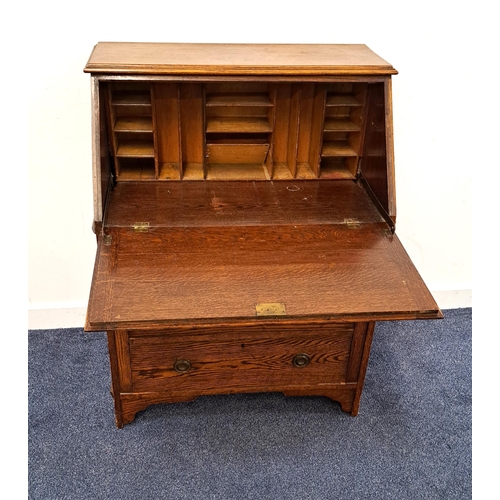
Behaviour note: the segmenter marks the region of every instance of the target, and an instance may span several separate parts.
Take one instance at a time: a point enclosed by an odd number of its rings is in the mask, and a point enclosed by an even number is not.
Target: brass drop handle
[[[308,365],[310,361],[310,357],[306,354],[304,353],[300,353],[295,355],[292,361],[292,362],[295,367],[302,368]]]
[[[179,373],[184,373],[191,369],[191,364],[189,360],[185,359],[180,359],[176,361],[175,360],[174,367],[173,365],[175,371]]]

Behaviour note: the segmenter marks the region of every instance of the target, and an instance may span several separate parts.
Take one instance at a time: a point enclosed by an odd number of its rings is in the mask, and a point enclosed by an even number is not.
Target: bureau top
[[[360,44],[215,44],[108,42],[100,42],[95,46],[84,70],[89,73],[124,74],[203,75],[301,75],[306,76],[335,75],[390,75],[398,73],[392,66],[364,45]]]

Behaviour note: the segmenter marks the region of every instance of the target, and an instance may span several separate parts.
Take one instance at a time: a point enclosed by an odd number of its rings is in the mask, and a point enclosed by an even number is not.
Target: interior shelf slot
[[[208,133],[269,133],[273,131],[272,126],[266,118],[258,117],[208,117],[206,131]]]
[[[263,94],[230,94],[226,95],[209,95],[206,99],[206,107],[251,107],[255,106],[260,107],[272,107],[273,105],[268,96]]]
[[[326,99],[326,107],[352,107],[363,106],[363,104],[358,98],[353,95],[349,94],[329,94]]]
[[[320,178],[329,179],[355,179],[356,156],[350,157],[333,157],[327,158],[323,161],[320,174]]]
[[[149,90],[121,90],[123,91],[118,90],[113,92],[113,96],[111,102],[112,105],[121,105],[142,106],[151,107],[151,98]]]
[[[357,157],[357,151],[351,146],[347,142],[341,141],[330,141],[323,143],[322,157],[335,157],[342,156],[340,157],[351,156]]]
[[[208,168],[207,179],[238,179],[249,180],[268,179],[269,177],[264,166],[267,155],[269,151],[269,144],[236,144],[232,143],[228,144],[208,143],[206,146],[206,160]]]
[[[207,85],[205,97],[205,126],[206,138],[205,155],[206,179],[269,179],[272,168],[272,158],[270,154],[274,124],[274,109],[273,98],[267,87],[261,84],[248,88],[244,92],[240,83],[228,83],[217,85]]]
[[[151,180],[155,180],[155,166],[153,158],[122,157],[120,160],[120,166],[119,179],[124,181]]]
[[[132,140],[130,141],[126,141],[118,145],[116,152],[116,156],[121,157],[149,157],[154,158],[154,149],[153,145],[150,141]]]
[[[360,126],[354,123],[348,118],[326,118],[324,125],[324,132],[360,132]]]
[[[143,116],[130,116],[124,117],[121,116],[117,117],[115,122],[114,129],[117,132],[136,132],[153,133],[153,126],[151,117]]]

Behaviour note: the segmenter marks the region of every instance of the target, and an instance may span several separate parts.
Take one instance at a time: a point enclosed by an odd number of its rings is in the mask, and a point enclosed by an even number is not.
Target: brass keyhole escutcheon
[[[181,360],[177,360],[174,364],[174,370],[179,373],[184,373],[191,369],[191,364],[189,360],[185,359],[179,359]]]
[[[306,354],[305,353],[301,353],[296,355],[295,355],[292,361],[294,366],[300,368],[302,368],[308,365],[310,361],[310,357]]]

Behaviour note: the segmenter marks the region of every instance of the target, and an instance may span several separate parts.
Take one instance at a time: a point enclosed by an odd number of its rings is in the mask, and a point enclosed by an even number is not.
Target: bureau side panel
[[[112,169],[111,159],[109,154],[107,130],[106,116],[106,93],[105,84],[101,83],[97,77],[91,77],[91,103],[92,107],[91,122],[92,146],[93,197],[94,213],[94,223],[102,224],[107,194],[110,188],[111,175]]]
[[[384,216],[394,223],[396,216],[393,140],[391,79],[387,79],[384,83],[378,83],[368,86],[367,110],[364,146],[361,161],[361,177],[364,182],[365,186]]]

